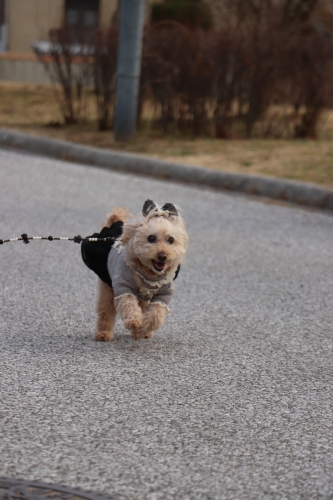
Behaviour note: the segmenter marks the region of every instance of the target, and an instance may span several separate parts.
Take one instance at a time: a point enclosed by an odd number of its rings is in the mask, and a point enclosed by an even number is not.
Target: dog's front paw
[[[113,340],[113,336],[112,332],[103,331],[101,332],[96,332],[94,335],[94,339],[98,341],[111,341]]]
[[[154,337],[154,332],[149,332],[145,334],[144,338],[145,338],[149,339]]]
[[[125,328],[129,330],[139,330],[142,325],[142,319],[137,318],[135,319],[126,320],[124,323]]]
[[[142,328],[136,328],[138,329],[133,329],[131,332],[131,337],[135,340],[139,340],[145,337],[146,333]]]

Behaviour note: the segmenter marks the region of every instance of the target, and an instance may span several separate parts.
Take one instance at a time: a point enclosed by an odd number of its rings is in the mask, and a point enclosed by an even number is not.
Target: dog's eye
[[[174,238],[173,237],[169,237],[169,239],[167,241],[170,243],[168,244],[173,244],[174,242]]]
[[[156,237],[153,235],[149,235],[147,239],[148,239],[148,242],[153,243],[157,242],[156,241]]]

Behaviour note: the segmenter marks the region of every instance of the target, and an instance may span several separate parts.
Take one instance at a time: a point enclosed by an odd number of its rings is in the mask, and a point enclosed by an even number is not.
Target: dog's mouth
[[[153,260],[152,259],[153,265],[156,271],[161,272],[163,271],[166,265],[166,263],[164,262],[158,262]]]

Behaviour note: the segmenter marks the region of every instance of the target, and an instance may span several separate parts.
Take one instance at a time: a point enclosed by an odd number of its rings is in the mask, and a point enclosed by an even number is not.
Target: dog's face
[[[147,200],[143,209],[143,216],[139,218],[133,223],[125,224],[122,240],[126,246],[129,259],[133,262],[138,261],[154,275],[168,274],[168,271],[175,270],[184,259],[188,243],[188,238],[182,218],[175,207],[171,204],[165,204],[162,208],[158,208],[154,203]],[[148,202],[152,203],[147,207]]]

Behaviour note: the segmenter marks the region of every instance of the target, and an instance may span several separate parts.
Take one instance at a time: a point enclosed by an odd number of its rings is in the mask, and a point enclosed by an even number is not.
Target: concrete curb
[[[207,169],[194,167],[133,154],[103,150],[98,148],[76,144],[65,141],[31,136],[26,134],[4,130],[0,130],[0,146],[14,148],[62,160],[96,166],[125,173],[131,173],[145,175],[164,180],[168,180],[192,185],[210,187],[215,189],[241,192],[250,195],[255,195],[307,206],[333,211],[333,191],[307,183],[266,177],[224,172],[218,172]]]

